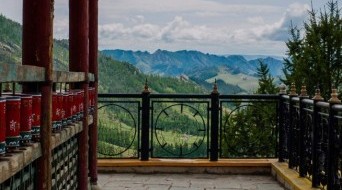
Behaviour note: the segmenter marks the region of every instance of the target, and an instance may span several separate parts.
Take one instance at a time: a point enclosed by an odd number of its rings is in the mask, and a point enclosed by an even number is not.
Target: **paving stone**
[[[213,186],[217,189],[224,188],[236,189],[240,189],[242,188],[241,186],[241,182],[231,181],[229,182],[223,182],[217,183]]]
[[[106,188],[101,188],[101,190],[147,190],[147,188],[145,187],[140,187],[142,188],[138,187],[131,188],[119,187],[104,187]]]
[[[144,186],[147,187],[148,190],[168,190],[172,187],[170,185],[160,184],[148,184]]]
[[[171,185],[173,181],[166,178],[162,178],[158,177],[155,178],[154,177],[150,178],[147,182],[146,180],[146,184],[160,184]]]
[[[98,178],[99,178],[98,182],[103,190],[116,190],[114,189],[123,190],[186,190],[223,190],[285,190],[275,179],[270,176],[244,175],[225,175],[203,174],[99,174]]]
[[[214,187],[214,185],[212,181],[203,179],[204,180],[201,180],[197,178],[190,180],[190,187],[194,187],[207,188]]]
[[[179,179],[181,180],[174,180],[172,183],[172,187],[182,187],[189,188],[190,186],[190,180],[185,180]]]
[[[278,184],[258,184],[258,190],[283,190],[285,189]]]

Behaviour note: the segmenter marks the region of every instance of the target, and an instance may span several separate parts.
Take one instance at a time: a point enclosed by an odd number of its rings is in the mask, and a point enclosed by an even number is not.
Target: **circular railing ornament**
[[[175,157],[185,157],[199,150],[203,144],[207,131],[205,120],[199,110],[187,104],[180,103],[178,104],[174,104],[163,109],[159,113],[155,121],[154,130],[155,137],[157,142],[161,149]]]
[[[107,104],[98,108],[99,112],[103,111],[102,115],[107,117],[103,119],[98,121],[99,129],[99,133],[98,138],[99,144],[98,149],[98,153],[104,156],[115,157],[138,157],[137,148],[132,149],[136,141],[137,133],[137,124],[136,120],[130,110],[120,105],[116,104]]]

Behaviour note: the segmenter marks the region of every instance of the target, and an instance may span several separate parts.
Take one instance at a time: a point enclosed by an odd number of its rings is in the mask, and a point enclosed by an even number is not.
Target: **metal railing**
[[[310,99],[307,97],[282,95],[280,99],[279,119],[280,129],[279,137],[280,144],[279,161],[287,161],[290,168],[298,171],[301,177],[306,177],[310,179],[313,187],[321,187],[325,189],[329,189],[338,190],[342,189],[342,179],[341,175],[342,167],[342,144],[341,140],[342,130],[342,105],[332,102],[325,102],[321,99]]]
[[[330,101],[325,103],[318,93],[312,100],[305,93],[298,96],[292,87],[293,91],[289,95],[281,94],[276,95],[221,95],[215,90],[209,95],[189,94],[150,94],[147,87],[142,94],[99,94],[99,145],[98,152],[99,158],[136,158],[144,161],[150,158],[202,158],[214,161],[225,158],[278,158],[280,162],[288,162],[289,168],[297,170],[300,176],[310,178],[313,187],[320,187],[330,190],[342,190],[342,144],[341,140],[342,130],[342,106],[335,93]]]
[[[210,95],[188,94],[151,94],[147,89],[141,94],[99,94],[99,137],[98,158],[134,158],[144,160],[151,158],[202,158],[214,161],[224,158],[278,158],[280,162],[288,162],[289,168],[297,170],[300,176],[308,178],[312,181],[312,186],[327,189],[338,190],[342,189],[342,144],[341,140],[342,130],[342,105],[337,101],[324,102],[320,96],[312,99],[303,95],[299,96],[294,93],[287,95],[220,95],[214,90]]]
[[[277,121],[277,112],[279,95],[220,95],[214,92],[208,95],[190,94],[152,94],[145,92],[141,94],[99,94],[99,143],[98,152],[99,158],[139,158],[144,161],[153,158],[203,158],[214,160],[221,158],[277,158],[277,136],[278,132]]]

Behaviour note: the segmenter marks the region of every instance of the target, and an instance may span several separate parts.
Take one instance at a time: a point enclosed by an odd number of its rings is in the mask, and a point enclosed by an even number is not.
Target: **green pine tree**
[[[264,64],[260,59],[259,61],[259,66],[257,69],[257,75],[259,79],[258,80],[259,88],[258,88],[256,93],[259,94],[275,94],[277,91],[277,89],[274,84],[274,79],[271,75],[269,71],[267,64]]]
[[[222,150],[223,156],[232,158],[239,157],[246,157],[250,158],[259,157],[275,157],[276,137],[276,105],[273,103],[265,102],[261,102],[237,103],[226,111],[223,120]],[[259,78],[259,87],[256,92],[258,94],[274,94],[278,91],[273,82],[274,78],[270,75],[268,66],[260,61],[260,63],[257,74]]]
[[[314,94],[315,87],[319,84],[323,95],[327,100],[330,96],[332,86],[339,87],[341,88],[342,76],[342,56],[341,52],[342,48],[342,21],[339,7],[337,1],[329,1],[326,6],[318,13],[313,9],[309,11],[309,19],[304,24],[304,29],[300,30],[297,26],[292,26],[290,31],[291,39],[286,44],[288,48],[287,54],[288,56],[285,60],[285,66],[283,70],[285,77],[282,81],[288,85],[294,81],[297,85],[298,91],[301,85],[306,85],[309,94]]]

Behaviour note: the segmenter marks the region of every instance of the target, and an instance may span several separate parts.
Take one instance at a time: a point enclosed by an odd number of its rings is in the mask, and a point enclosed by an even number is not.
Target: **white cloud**
[[[257,17],[253,17],[247,18],[247,21],[252,24],[254,24],[261,25],[265,23],[264,19],[262,18],[264,17],[258,16]]]
[[[194,11],[213,12],[233,12],[237,13],[246,12],[274,12],[278,10],[277,6],[273,6],[265,4],[233,4],[231,3],[202,0],[147,0],[142,1],[140,0],[116,0],[114,6],[112,0],[102,0],[100,4],[100,8],[107,13],[114,11],[118,13],[125,12],[135,12],[133,13],[142,12],[190,12]]]
[[[54,37],[58,39],[67,39],[69,35],[69,20],[65,18],[63,19],[55,19],[54,24]]]
[[[149,23],[140,23],[134,26],[130,27],[125,25],[121,23],[116,23],[104,25],[100,26],[99,30],[100,32],[100,37],[103,41],[119,39],[137,39],[149,41],[157,41],[165,43],[184,42],[199,41],[203,43],[207,43],[216,42],[220,40],[225,40],[221,38],[227,38],[227,35],[223,28],[218,30],[213,28],[211,29],[205,25],[194,25],[180,16],[176,16],[173,20],[167,23],[163,26],[156,25]]]
[[[260,37],[267,39],[278,41],[285,41],[288,39],[289,35],[289,28],[292,22],[294,26],[298,25],[302,25],[303,22],[307,16],[307,11],[309,10],[310,6],[306,4],[293,3],[295,4],[291,4],[284,14],[282,18],[277,22],[269,25],[266,25],[262,27],[255,28],[254,31],[257,36]]]
[[[247,40],[252,42],[255,41],[279,41],[283,42],[288,40],[289,34],[289,29],[292,21],[294,26],[299,25],[301,26],[307,15],[307,12],[310,6],[306,4],[295,3],[290,5],[289,5],[282,17],[277,21],[273,23],[269,24],[265,23],[262,17],[247,18],[247,21],[253,23],[259,23],[257,27],[253,27],[245,29],[239,29],[235,31],[232,38],[240,40]]]
[[[160,30],[160,27],[156,25],[150,24],[143,24],[145,23],[138,25],[133,27],[131,30],[132,35],[142,38],[146,39],[147,38],[153,39],[157,37]]]

